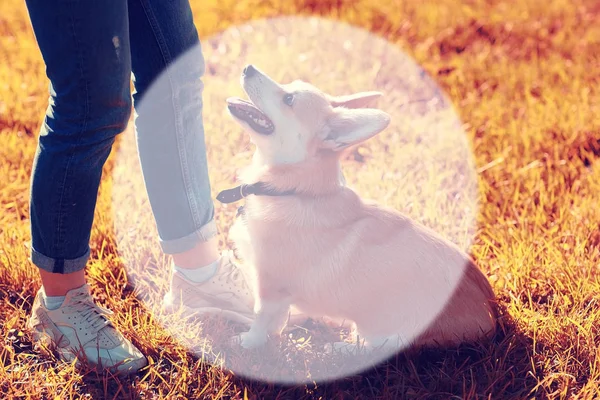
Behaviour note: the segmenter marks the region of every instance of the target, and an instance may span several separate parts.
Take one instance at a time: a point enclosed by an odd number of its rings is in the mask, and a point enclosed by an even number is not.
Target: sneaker
[[[164,297],[163,306],[166,312],[172,312],[181,308],[187,314],[219,314],[229,320],[244,324],[250,325],[255,318],[254,309],[254,297],[250,286],[241,268],[234,260],[234,255],[232,251],[227,251],[222,254],[218,268],[214,276],[208,281],[197,283],[191,281],[177,271],[173,271],[170,290]],[[295,325],[299,325],[307,321],[308,317],[292,307],[289,321],[286,330],[293,329]]]
[[[229,320],[249,325],[254,320],[254,298],[250,287],[242,271],[235,263],[231,252],[225,252],[221,256],[218,268],[214,276],[207,281],[197,283],[188,279],[175,269],[171,279],[170,289],[163,299],[163,307],[168,313],[181,309],[187,314],[219,314]]]
[[[33,335],[33,341],[55,350],[61,360],[71,362],[76,359],[76,365],[80,367],[82,362],[100,369],[107,369],[119,374],[131,374],[146,366],[147,360],[139,350],[117,330],[107,316],[113,314],[111,311],[97,305],[92,298],[88,284],[81,287],[70,290],[66,295],[63,303],[58,309],[50,310],[46,308],[43,299],[43,287],[39,290],[35,298],[31,315],[27,322],[27,328],[31,330]]]

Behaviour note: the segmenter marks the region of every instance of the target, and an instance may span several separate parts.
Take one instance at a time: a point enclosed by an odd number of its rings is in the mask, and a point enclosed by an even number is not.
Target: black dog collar
[[[217,199],[222,203],[229,204],[240,200],[250,195],[256,195],[279,196],[290,195],[295,193],[295,191],[291,190],[283,192],[278,191],[269,187],[264,182],[257,182],[253,184],[243,184],[233,188],[224,190],[217,195]]]

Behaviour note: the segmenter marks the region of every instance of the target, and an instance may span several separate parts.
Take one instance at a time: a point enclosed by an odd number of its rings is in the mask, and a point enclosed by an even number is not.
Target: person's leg
[[[74,288],[80,287],[86,283],[85,274],[85,268],[71,273],[65,273],[65,274],[49,272],[40,268],[38,269],[44,290],[45,295],[51,297],[64,297],[68,291]]]
[[[134,103],[137,114],[136,122],[139,153],[145,182],[160,238],[160,242],[165,253],[172,254],[176,264],[183,267],[200,263],[208,264],[218,258],[217,231],[214,219],[214,207],[210,194],[202,112],[202,101],[204,60],[188,0],[175,0],[167,2],[158,0],[129,0],[132,65],[135,86]]]
[[[102,168],[109,154],[116,135],[125,129],[131,112],[131,99],[129,86],[131,69],[128,49],[126,1],[116,2],[110,7],[103,7],[91,1],[81,1],[70,3],[42,0],[26,0],[33,29],[46,66],[46,71],[50,84],[49,104],[41,129],[32,172],[30,209],[32,241],[32,262],[47,273],[43,277],[47,288],[58,286],[64,292],[73,276],[75,285],[79,283],[80,275],[71,275],[83,270],[89,256],[89,240]],[[52,280],[62,280],[55,284]]]
[[[202,93],[205,64],[199,39],[188,0],[129,0],[132,65],[135,86],[134,105],[137,114],[136,123],[138,146],[144,180],[157,226],[163,252],[173,255],[174,269],[170,293],[183,292],[188,293],[182,301],[193,308],[220,309],[227,308],[234,313],[252,315],[253,297],[229,257],[220,256],[209,177],[204,135]],[[217,286],[223,287],[226,293],[215,292]]]
[[[42,286],[36,297],[28,325],[33,330],[36,340],[49,340],[59,347],[60,354],[68,360],[74,358],[74,352],[83,350],[89,361],[107,366],[127,357],[135,359],[124,368],[138,368],[144,363],[142,354],[119,334],[105,316],[106,312],[95,305],[85,282],[84,269],[89,256],[89,240],[102,170],[116,136],[126,128],[131,112],[130,78],[131,70],[128,33],[127,4],[125,0],[113,2],[110,7],[93,0],[69,2],[44,0],[26,0],[33,30],[46,66],[46,71],[50,84],[49,104],[40,132],[31,178],[30,218],[32,239],[31,260],[40,270]]]

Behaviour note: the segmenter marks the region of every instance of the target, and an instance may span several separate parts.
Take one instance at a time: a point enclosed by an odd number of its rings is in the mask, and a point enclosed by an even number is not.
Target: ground
[[[287,15],[318,15],[368,29],[411,56],[444,91],[461,121],[472,153],[478,197],[475,234],[469,250],[492,285],[501,305],[501,328],[491,343],[466,345],[456,349],[401,356],[361,375],[326,384],[285,387],[249,381],[198,360],[154,321],[136,296],[128,265],[166,265],[153,236],[146,237],[138,254],[125,244],[115,196],[127,158],[120,157],[133,134],[130,128],[119,141],[105,168],[91,241],[92,254],[87,274],[97,301],[115,311],[114,323],[150,357],[151,365],[132,380],[79,371],[33,350],[24,324],[40,282],[27,256],[30,237],[28,214],[29,177],[36,144],[36,137],[48,97],[44,67],[28,19],[24,2],[7,0],[0,3],[0,329],[2,336],[0,379],[1,391],[11,398],[353,398],[383,399],[408,398],[597,398],[600,394],[600,207],[600,90],[600,2],[575,0],[505,2],[497,0],[430,1],[296,0],[193,1],[192,6],[200,37],[207,40],[207,85],[206,136],[213,194],[233,183],[235,169],[249,160],[252,148],[240,128],[211,107],[229,95],[240,95],[235,77],[243,49],[212,35],[259,18]],[[382,199],[424,222],[433,221],[426,208],[410,207],[398,185],[410,185],[412,180],[383,179],[384,173],[401,174],[401,170],[384,171],[387,160],[406,159],[407,148],[392,133],[357,149],[343,162],[348,181],[372,198]],[[222,246],[230,245],[225,234],[235,214],[235,207],[215,204]],[[344,63],[311,59],[311,67],[343,78]],[[372,90],[361,81],[351,82],[344,78],[340,87],[332,83],[328,90]],[[145,220],[131,219],[130,228],[146,232],[154,228]],[[289,71],[279,71],[279,79],[294,78]]]

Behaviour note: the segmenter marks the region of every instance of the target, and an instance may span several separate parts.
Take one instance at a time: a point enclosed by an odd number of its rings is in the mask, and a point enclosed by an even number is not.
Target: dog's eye
[[[289,94],[285,94],[283,98],[284,103],[289,106],[292,106],[294,101],[294,96],[295,95],[287,93]]]

